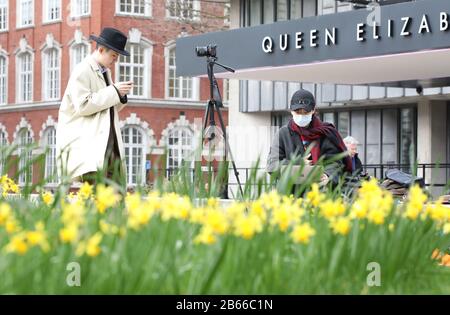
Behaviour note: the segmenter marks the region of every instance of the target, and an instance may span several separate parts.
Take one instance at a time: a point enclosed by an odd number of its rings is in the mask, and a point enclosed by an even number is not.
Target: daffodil
[[[317,183],[313,183],[311,187],[311,189],[306,195],[306,201],[314,207],[317,207],[325,198],[325,196],[321,193],[319,189],[319,185]]]
[[[86,254],[89,256],[94,257],[100,254],[101,250],[99,246],[102,239],[102,234],[98,232],[91,237],[90,237],[86,243]]]
[[[120,201],[120,196],[115,191],[112,187],[107,187],[103,184],[99,184],[97,187],[96,196],[96,205],[98,212],[102,214],[105,213],[106,209],[115,205]]]
[[[229,227],[229,223],[225,214],[223,211],[216,209],[214,210],[210,210],[206,215],[204,225],[208,226],[213,232],[220,235],[224,234],[228,231]]]
[[[341,217],[336,220],[336,221],[332,223],[333,232],[337,234],[346,235],[350,232],[351,224],[350,220],[349,218]]]
[[[427,199],[427,197],[423,192],[421,188],[416,184],[410,188],[406,205],[405,217],[406,217],[411,220],[416,220],[419,215],[423,209],[425,203]]]
[[[304,224],[296,225],[290,235],[293,240],[297,243],[301,243],[305,244],[309,243],[311,237],[315,235],[316,233],[309,223],[302,223]]]
[[[78,226],[73,224],[72,224],[60,229],[59,234],[60,240],[64,243],[73,243],[77,240],[78,236]]]
[[[80,188],[78,192],[78,195],[82,198],[80,199],[86,200],[90,198],[93,194],[93,188],[88,182],[84,182],[82,186]]]
[[[262,222],[260,218],[256,214],[252,214],[248,215],[241,214],[234,222],[235,235],[242,237],[245,239],[250,239],[257,233],[262,232]]]
[[[0,203],[0,226],[5,224],[11,216],[12,214],[12,210],[10,205],[6,203]]]
[[[54,199],[53,195],[49,192],[44,192],[42,195],[42,199],[45,205],[49,206],[53,203]]]
[[[11,238],[10,242],[6,245],[5,249],[7,253],[16,253],[20,255],[23,255],[28,251],[29,247],[26,241],[26,236],[23,232],[19,234],[15,235]]]
[[[66,225],[80,225],[84,223],[85,221],[85,216],[86,210],[83,205],[79,202],[73,202],[75,203],[64,204],[62,207],[62,214],[61,219],[65,226]]]
[[[331,220],[335,218],[344,214],[346,209],[346,207],[344,203],[343,203],[341,199],[336,199],[338,200],[327,200],[324,202],[319,206],[321,215],[325,217],[326,219]]]
[[[213,244],[217,241],[216,237],[213,232],[211,228],[207,226],[203,226],[201,229],[199,234],[195,237],[194,242],[196,244],[204,244],[208,245]]]
[[[12,234],[20,231],[21,229],[19,222],[13,217],[11,215],[8,220],[6,222],[5,227],[6,231],[8,234]]]

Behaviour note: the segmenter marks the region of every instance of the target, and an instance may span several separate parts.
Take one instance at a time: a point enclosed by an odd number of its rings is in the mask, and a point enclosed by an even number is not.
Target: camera
[[[196,53],[198,57],[206,57],[204,56],[211,57],[216,57],[216,49],[217,45],[215,45],[209,44],[211,45],[203,46],[199,46],[195,48]]]

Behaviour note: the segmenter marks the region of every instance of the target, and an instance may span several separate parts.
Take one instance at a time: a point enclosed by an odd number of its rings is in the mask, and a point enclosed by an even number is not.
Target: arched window
[[[126,45],[126,50],[130,52],[130,56],[120,56],[118,66],[118,81],[122,82],[127,81],[134,81],[133,91],[128,95],[132,97],[141,97],[146,98],[150,97],[149,90],[150,92],[150,76],[151,72],[150,68],[151,62],[151,46],[141,41],[141,43],[134,43]]]
[[[171,46],[173,47],[168,48],[166,54],[166,94],[168,98],[195,100],[199,99],[198,98],[198,78],[193,78],[178,76],[176,76],[176,67],[175,46]]]
[[[142,131],[138,126],[130,125],[126,125],[122,130],[122,137],[124,145],[125,153],[125,162],[127,170],[127,184],[132,185],[145,184],[145,155],[146,157],[144,135]]]
[[[73,71],[74,67],[87,57],[91,50],[91,45],[83,35],[82,31],[80,29],[76,29],[74,33],[74,39],[69,43],[70,49],[70,63],[71,71]]]
[[[88,44],[82,43],[78,43],[80,44],[76,44],[71,47],[71,67],[72,69],[84,59],[89,53],[90,48]]]
[[[48,48],[43,51],[43,100],[55,100],[60,98],[60,65],[59,50],[56,48]]]
[[[0,105],[4,105],[7,104],[7,88],[8,70],[7,59],[4,55],[0,55]]]
[[[175,169],[179,168],[183,165],[183,161],[186,161],[190,159],[193,149],[193,133],[191,129],[187,127],[177,127],[169,132],[168,141],[168,150],[167,167],[170,173]]]
[[[44,137],[45,149],[47,153],[45,161],[45,177],[48,183],[52,184],[57,183],[56,154],[56,130],[53,126],[47,128],[44,133]]]
[[[18,78],[17,87],[17,102],[21,103],[24,102],[31,102],[33,97],[33,56],[31,52],[22,52],[17,57],[17,74]]]
[[[32,153],[31,149],[32,139],[31,131],[27,128],[20,128],[18,135],[18,146],[19,168],[20,173],[19,176],[19,185],[23,185],[27,183],[31,183],[32,179],[32,163],[31,165],[32,157]]]

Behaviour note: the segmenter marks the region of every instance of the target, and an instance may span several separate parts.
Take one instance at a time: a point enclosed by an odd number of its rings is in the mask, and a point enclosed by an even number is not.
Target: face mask
[[[312,119],[312,114],[304,115],[298,115],[296,113],[293,117],[294,121],[297,125],[301,127],[305,127],[309,125]]]

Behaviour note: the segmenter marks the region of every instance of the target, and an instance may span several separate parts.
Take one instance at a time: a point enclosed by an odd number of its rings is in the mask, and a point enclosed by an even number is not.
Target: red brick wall
[[[39,136],[43,124],[51,114],[56,121],[58,109],[56,104],[46,109],[35,109],[28,107],[11,111],[7,107],[16,104],[16,79],[15,50],[19,48],[20,39],[24,36],[34,52],[34,76],[33,103],[42,103],[42,77],[41,48],[45,43],[47,34],[51,33],[56,41],[61,45],[61,98],[65,90],[70,74],[70,65],[69,44],[74,38],[74,32],[78,27],[82,32],[84,37],[94,34],[99,34],[103,27],[111,26],[119,29],[126,34],[132,28],[137,28],[142,32],[142,36],[152,42],[153,46],[151,82],[151,95],[154,103],[165,98],[165,44],[177,38],[183,31],[192,34],[198,33],[200,26],[196,25],[195,29],[188,24],[181,24],[177,21],[166,18],[165,5],[165,0],[152,0],[152,18],[147,18],[116,16],[116,7],[115,0],[91,0],[91,16],[81,18],[77,26],[69,17],[70,0],[62,0],[62,22],[43,25],[42,1],[36,0],[35,5],[34,27],[16,29],[16,0],[9,0],[9,31],[0,33],[0,46],[8,52],[8,105],[0,106],[0,124],[6,125],[9,143],[13,142],[13,135],[21,117],[25,116],[32,127],[36,141],[40,141]],[[120,113],[120,120],[126,119],[131,113],[136,113],[139,118],[147,122],[155,133],[156,142],[159,143],[161,133],[169,123],[179,118],[181,110],[185,113],[187,119],[192,123],[196,117],[202,118],[204,114],[204,108],[198,106],[191,106],[178,100],[176,105],[139,106],[130,102],[130,106]],[[223,5],[201,1],[201,10],[219,16],[223,16]],[[209,32],[223,28],[223,19],[211,19],[206,21],[202,20],[201,26],[207,25]],[[209,84],[207,79],[200,79],[200,100],[206,105],[206,101],[209,97]],[[223,113],[226,124],[228,120],[228,114],[225,109]]]

